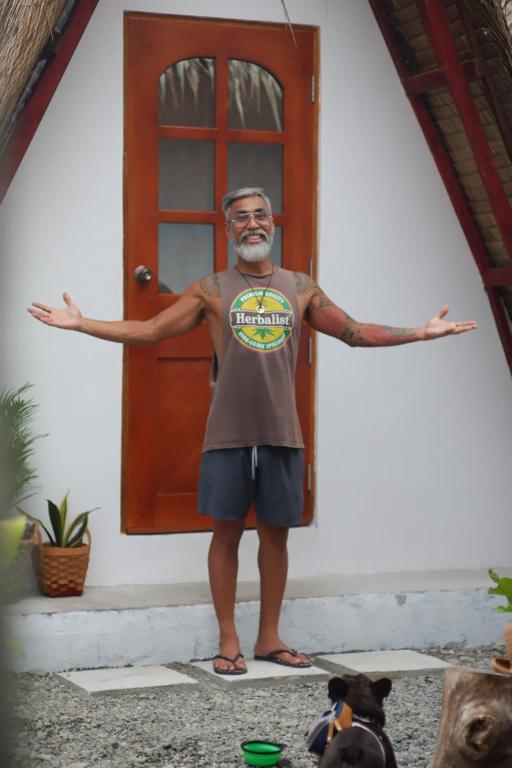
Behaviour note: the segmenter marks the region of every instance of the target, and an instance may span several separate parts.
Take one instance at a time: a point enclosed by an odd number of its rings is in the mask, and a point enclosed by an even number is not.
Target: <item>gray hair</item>
[[[227,220],[230,216],[232,203],[239,199],[252,196],[257,196],[261,198],[266,202],[270,214],[272,214],[272,208],[270,200],[263,188],[253,187],[243,187],[227,193],[222,200],[222,209]]]

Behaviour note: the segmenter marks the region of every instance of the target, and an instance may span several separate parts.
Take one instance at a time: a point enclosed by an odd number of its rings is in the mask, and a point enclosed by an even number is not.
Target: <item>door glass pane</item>
[[[214,142],[208,141],[195,141],[176,139],[159,139],[159,209],[197,210],[208,211],[213,211],[214,193]]]
[[[275,227],[275,235],[271,253],[270,256],[272,263],[278,266],[282,266],[282,227]],[[237,256],[234,250],[232,242],[229,240],[228,251],[228,266],[231,267],[235,265],[237,261]]]
[[[158,228],[158,281],[159,291],[165,293],[182,293],[187,286],[202,276],[213,272],[214,266],[214,229],[213,225],[172,223],[159,223]]]
[[[229,104],[228,127],[234,129],[240,129],[282,131],[283,119],[283,89],[274,76],[264,68],[248,61],[230,60],[228,74]]]
[[[232,190],[244,187],[263,187],[270,198],[274,212],[282,212],[283,148],[281,144],[268,144],[233,142],[228,144],[228,189]]]
[[[159,124],[164,125],[207,127],[215,127],[215,60],[211,58],[190,58],[176,63],[166,70],[159,78]]]

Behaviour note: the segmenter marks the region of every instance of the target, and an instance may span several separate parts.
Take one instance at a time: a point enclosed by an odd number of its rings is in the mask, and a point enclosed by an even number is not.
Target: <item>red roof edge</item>
[[[8,141],[1,158],[0,185],[0,204],[3,199],[46,110],[99,1],[100,0],[78,0],[77,4],[72,12],[71,17],[60,39],[57,53],[47,64],[29,100],[17,120],[16,125]]]
[[[421,99],[421,87],[407,87],[420,78],[409,75],[392,33],[391,27],[381,0],[368,0],[392,58],[405,91],[421,127],[464,233],[476,264],[482,277],[483,286],[487,293],[507,362],[512,373],[512,330],[499,289],[500,286],[512,284],[512,265],[501,268],[492,266],[487,250],[459,183],[436,126]],[[485,177],[487,172],[491,170],[491,179],[486,178],[485,182],[492,210],[497,219],[506,244],[510,248],[512,233],[510,213],[510,205],[506,199],[480,120],[473,103],[469,98],[468,82],[474,75],[469,68],[458,61],[440,0],[417,0],[427,22],[427,33],[433,38],[431,42],[442,65],[434,73],[438,80],[442,73],[457,105],[481,174]],[[424,78],[426,87],[432,86],[428,78]],[[463,92],[465,99],[459,98]]]

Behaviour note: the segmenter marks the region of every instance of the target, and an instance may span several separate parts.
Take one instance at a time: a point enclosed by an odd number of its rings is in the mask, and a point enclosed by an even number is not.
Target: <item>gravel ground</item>
[[[327,708],[326,680],[290,678],[263,684],[240,683],[229,685],[204,674],[198,685],[115,695],[90,696],[64,683],[54,675],[23,674],[16,677],[13,697],[16,720],[13,768],[134,768],[138,766],[161,768],[180,768],[187,765],[196,768],[244,768],[239,744],[245,739],[256,737],[283,742],[288,745],[280,766],[291,768],[315,768],[317,762],[304,748],[303,736],[310,723]],[[394,746],[400,768],[426,768],[430,765],[437,741],[442,692],[442,674],[426,676],[407,676],[394,679],[392,691],[386,703],[387,731]],[[489,670],[489,658],[504,653],[501,647],[467,648],[445,647],[424,651],[449,662]],[[173,668],[189,671],[186,665],[175,664]]]

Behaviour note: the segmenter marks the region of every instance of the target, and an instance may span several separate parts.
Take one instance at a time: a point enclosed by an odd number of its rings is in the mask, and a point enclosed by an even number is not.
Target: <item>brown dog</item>
[[[337,732],[328,746],[319,764],[319,768],[398,768],[390,740],[384,731],[385,719],[383,700],[389,695],[392,685],[391,680],[384,678],[374,681],[362,674],[348,675],[332,678],[328,685],[328,695],[333,703],[341,701],[352,709],[352,726]]]

